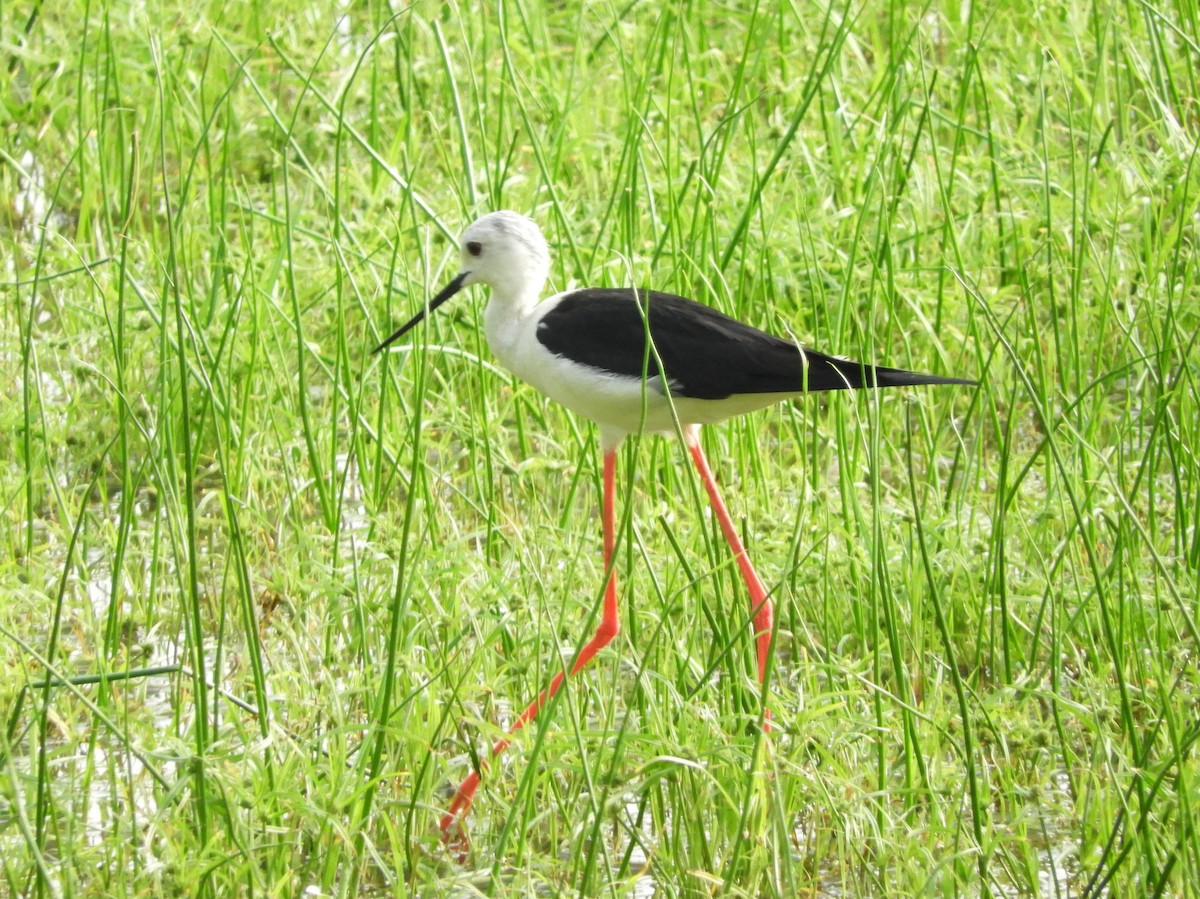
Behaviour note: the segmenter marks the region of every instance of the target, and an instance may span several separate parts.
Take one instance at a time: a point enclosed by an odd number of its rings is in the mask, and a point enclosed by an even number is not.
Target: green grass
[[[1197,264],[1200,12],[1193,0],[1087,4],[566,4],[126,5],[63,1],[0,8],[2,305],[0,475],[0,895],[1198,896],[1197,630],[1200,599],[1200,289]],[[437,822],[453,787],[588,635],[602,592],[595,430],[497,369],[478,330],[483,289],[449,307],[386,359],[368,351],[457,271],[453,238],[474,216],[498,207],[534,214],[553,247],[552,287],[637,283],[688,295],[817,348],[891,365],[979,378],[982,386],[811,398],[707,430],[704,443],[779,611],[769,701],[779,728],[763,739],[745,591],[679,444],[653,436],[630,442],[619,457],[622,634],[489,771],[468,822],[473,850],[462,865],[438,843]]]

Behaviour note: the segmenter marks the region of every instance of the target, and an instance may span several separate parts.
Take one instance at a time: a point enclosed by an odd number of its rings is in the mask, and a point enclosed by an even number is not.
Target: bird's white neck
[[[519,345],[524,337],[530,333],[531,320],[540,301],[540,292],[545,280],[544,274],[534,272],[534,276],[509,283],[507,289],[491,288],[491,294],[483,314],[485,334],[490,348],[501,363],[511,371],[520,375],[520,353]]]

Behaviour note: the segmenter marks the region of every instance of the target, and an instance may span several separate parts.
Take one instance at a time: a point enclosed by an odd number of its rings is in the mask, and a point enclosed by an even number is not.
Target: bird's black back
[[[605,372],[632,377],[661,374],[654,354],[647,355],[647,326],[665,378],[674,396],[716,400],[739,394],[779,393],[930,384],[974,384],[967,380],[935,376],[838,359],[809,350],[731,318],[717,310],[683,297],[654,291],[626,289],[588,288],[569,293],[538,323],[537,340],[552,353]]]

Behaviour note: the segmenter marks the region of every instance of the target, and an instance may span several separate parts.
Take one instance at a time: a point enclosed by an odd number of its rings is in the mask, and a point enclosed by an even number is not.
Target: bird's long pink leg
[[[716,482],[700,444],[698,432],[695,428],[685,431],[685,439],[697,470],[701,477],[725,537],[734,555],[750,595],[757,648],[758,676],[760,684],[765,683],[768,655],[774,632],[773,607],[763,583],[757,574],[739,537],[731,517],[718,490]],[[765,717],[765,729],[770,731],[770,713],[768,708]]]
[[[580,650],[568,673],[574,675],[590,662],[594,656],[616,636],[619,630],[619,623],[616,574],[612,559],[615,547],[615,480],[616,450],[605,451],[603,462],[603,500],[602,505],[604,561],[608,576],[604,597],[601,621],[592,639]],[[461,823],[469,810],[480,781],[480,771],[475,770],[461,784],[440,824],[444,841],[461,834]],[[553,679],[549,687],[538,695],[514,722],[507,735],[496,742],[490,754],[493,759],[507,748],[516,732],[532,721],[543,707],[558,691],[564,680],[564,672],[560,671]]]

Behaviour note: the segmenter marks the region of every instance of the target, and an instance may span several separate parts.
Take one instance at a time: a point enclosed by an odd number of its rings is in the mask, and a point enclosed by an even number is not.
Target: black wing
[[[590,367],[620,375],[640,378],[645,371],[660,374],[654,355],[646,356],[646,321],[672,395],[702,399],[721,399],[736,394],[779,393],[926,384],[974,384],[965,380],[916,373],[843,360],[800,348],[794,343],[756,329],[703,304],[671,294],[644,290],[593,288],[570,292],[539,322],[537,338],[551,352]]]

